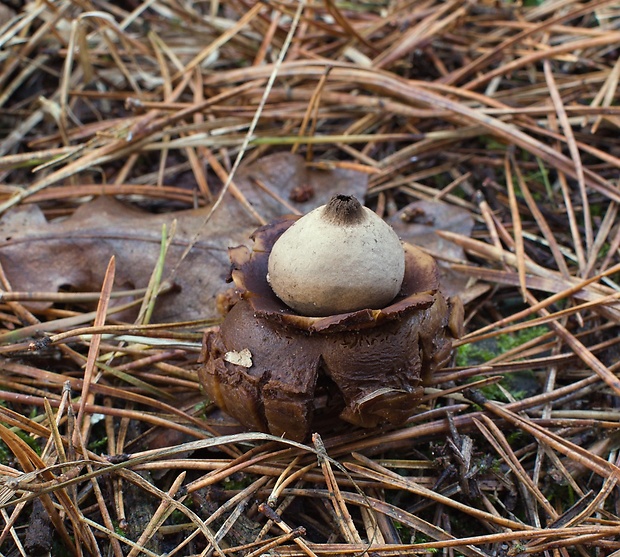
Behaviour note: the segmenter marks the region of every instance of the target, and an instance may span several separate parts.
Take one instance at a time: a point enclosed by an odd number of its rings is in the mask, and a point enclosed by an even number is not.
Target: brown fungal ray
[[[207,333],[204,343],[204,366],[198,371],[206,392],[218,406],[248,427],[297,440],[305,440],[310,432],[315,411],[315,391],[322,374],[328,378],[327,407],[345,421],[364,427],[373,427],[383,423],[401,424],[413,414],[423,392],[422,385],[451,358],[452,338],[459,334],[462,326],[462,305],[446,300],[440,292],[437,266],[433,258],[414,246],[405,245],[405,274],[401,291],[387,307],[380,309],[365,309],[324,317],[303,316],[294,312],[273,293],[266,279],[267,264],[271,247],[280,235],[295,222],[295,217],[280,218],[254,232],[254,250],[241,247],[229,250],[233,266],[232,277],[241,300],[230,311],[218,333]],[[250,350],[252,361],[249,368],[227,361],[226,353]]]
[[[317,344],[309,337],[265,319],[257,318],[248,302],[242,300],[235,305],[222,325],[219,336],[210,333],[206,341],[205,365],[199,370],[201,381],[209,395],[218,406],[245,425],[260,430],[302,441],[308,433],[313,406],[313,395],[317,379],[320,356]],[[249,350],[253,362],[249,368],[226,361],[224,357],[227,352]]]
[[[346,421],[365,427],[373,427],[381,423],[388,422],[395,425],[402,423],[410,416],[422,393],[420,382],[422,363],[419,347],[420,327],[425,312],[414,312],[399,320],[386,321],[374,328],[362,331],[352,330],[319,336],[322,342],[321,352],[324,370],[338,387],[346,404],[339,417]]]

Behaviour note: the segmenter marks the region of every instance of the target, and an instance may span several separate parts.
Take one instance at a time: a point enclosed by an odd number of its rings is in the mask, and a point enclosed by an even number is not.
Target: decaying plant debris
[[[176,230],[163,230],[160,254],[143,289],[114,287],[114,276],[130,276],[127,253],[92,264],[103,270],[94,292],[74,292],[66,282],[58,292],[30,291],[7,279],[12,271],[1,258],[0,399],[1,555],[357,555],[365,552],[386,557],[439,551],[451,555],[620,555],[618,468],[620,203],[619,80],[620,11],[613,0],[512,3],[404,0],[372,2],[210,0],[3,2],[0,23],[0,211],[6,217],[35,203],[49,221],[65,219],[102,194],[154,215],[197,209],[209,228],[226,208],[249,230],[272,218],[268,211],[303,212],[331,197],[333,182],[304,180],[290,153],[304,158],[308,168],[345,170],[364,177],[366,203],[387,219],[399,215],[399,227],[449,228],[425,248],[442,261],[466,304],[466,335],[456,343],[456,365],[442,371],[425,394],[419,413],[399,428],[366,431],[329,423],[305,445],[242,430],[204,401],[195,373],[203,329],[218,324],[212,307],[197,322],[158,321],[157,300],[174,290],[177,266],[162,273]],[[475,223],[471,236],[441,224],[454,208],[469,212]],[[242,173],[272,156],[280,157],[278,172]],[[184,251],[204,240],[196,234],[183,234]],[[283,196],[275,177],[288,176],[291,189]],[[363,196],[359,181],[348,194]],[[0,251],[16,240],[4,235]],[[114,312],[124,304],[133,314]]]

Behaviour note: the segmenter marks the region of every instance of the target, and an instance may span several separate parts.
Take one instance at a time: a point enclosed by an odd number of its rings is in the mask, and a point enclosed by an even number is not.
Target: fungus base
[[[271,245],[294,220],[283,219],[256,231],[253,252],[243,247],[231,249],[232,274],[240,299],[227,315],[219,331],[207,331],[204,340],[200,380],[212,401],[247,427],[296,440],[307,439],[318,405],[347,422],[364,427],[374,427],[383,423],[400,424],[413,414],[422,392],[422,384],[450,360],[452,349],[452,339],[460,333],[462,310],[461,305],[448,302],[439,291],[437,266],[433,258],[413,246],[405,245],[406,260],[405,277],[400,294],[388,307],[378,310],[365,310],[325,317],[310,317],[296,314],[275,296],[266,281],[267,263]],[[317,404],[317,386],[321,376],[326,376],[327,393],[321,392],[322,404]],[[238,362],[236,355],[248,351],[251,358]]]

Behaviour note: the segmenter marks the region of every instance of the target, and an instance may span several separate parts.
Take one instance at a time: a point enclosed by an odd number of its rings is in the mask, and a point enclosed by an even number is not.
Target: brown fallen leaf
[[[396,213],[388,220],[402,240],[421,247],[439,261],[442,291],[449,296],[463,294],[470,279],[467,275],[456,272],[450,268],[449,263],[454,262],[462,262],[466,260],[465,252],[462,247],[437,234],[437,230],[447,230],[465,236],[470,236],[474,225],[470,211],[458,207],[441,201],[431,201],[421,200],[408,205]]]
[[[171,281],[176,288],[158,299],[152,322],[171,322],[219,317],[216,310],[216,296],[227,288],[226,281],[229,269],[228,247],[250,243],[250,235],[260,224],[229,194],[205,226],[210,207],[162,214],[151,214],[108,197],[101,197],[78,208],[72,216],[62,221],[48,222],[36,205],[25,205],[10,211],[0,219],[0,260],[12,289],[27,292],[56,292],[61,289],[76,291],[96,291],[100,289],[107,264],[113,254],[116,258],[116,271],[115,289],[145,288],[159,257],[163,224],[170,228],[176,220],[176,231],[167,255],[163,278]],[[240,171],[235,182],[256,211],[266,220],[291,212],[292,207],[304,212],[321,204],[336,191],[362,197],[366,189],[367,175],[356,171],[338,169],[322,170],[307,168],[302,157],[286,153],[263,158]],[[286,200],[293,189],[299,186],[310,187],[314,193],[311,199],[300,202],[290,201],[290,207],[281,204],[265,192],[265,188]],[[42,302],[24,304],[31,309],[43,309],[51,304]],[[180,263],[181,257],[191,243],[192,248]],[[256,185],[257,176],[264,188]]]
[[[100,287],[107,263],[112,255],[116,256],[117,264],[116,289],[127,290],[146,286],[159,256],[163,223],[170,227],[173,221],[177,221],[176,232],[167,256],[164,277],[168,277],[204,220],[208,211],[204,209],[152,215],[108,197],[101,197],[82,206],[69,218],[60,222],[47,222],[37,206],[25,206],[10,212],[0,222],[0,260],[13,290],[30,292],[55,292],[61,289],[73,291],[97,291]],[[174,292],[160,297],[154,320],[165,321],[197,319],[214,316],[214,297],[224,284],[228,266],[227,248],[229,244],[242,243],[255,226],[232,199],[215,212],[203,235],[195,244],[172,278],[176,288]],[[50,304],[38,302],[24,305],[34,309],[42,309]]]
[[[360,200],[365,198],[367,187],[367,175],[356,170],[339,168],[320,169],[306,164],[303,157],[285,152],[271,155],[258,160],[254,163],[241,168],[237,174],[235,182],[240,190],[258,213],[268,221],[276,217],[293,212],[304,214],[317,207],[326,204],[334,194],[340,193],[354,196]],[[274,197],[265,192],[260,186],[265,185],[268,190],[287,203],[291,208],[286,207]]]

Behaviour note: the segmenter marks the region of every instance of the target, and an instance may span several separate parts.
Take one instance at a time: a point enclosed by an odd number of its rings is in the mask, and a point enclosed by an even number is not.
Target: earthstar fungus
[[[400,424],[413,414],[423,391],[422,384],[451,359],[452,338],[459,336],[462,325],[462,307],[458,301],[447,301],[440,291],[437,265],[433,258],[415,246],[401,243],[389,226],[376,215],[349,196],[337,195],[326,205],[301,218],[290,216],[277,219],[255,231],[253,250],[240,246],[229,250],[232,267],[231,275],[240,299],[232,308],[218,331],[207,331],[204,340],[200,380],[212,401],[247,427],[296,440],[304,440],[309,434],[315,412],[334,413],[347,422],[364,427],[374,427],[383,423]],[[316,232],[316,215],[329,222],[318,224],[331,229],[328,244],[315,241],[310,249],[303,237],[288,241],[286,236]],[[286,259],[295,244],[307,260],[300,264],[288,265]],[[313,295],[297,304],[290,296],[312,286]],[[357,290],[356,285],[366,279],[364,265],[370,268],[373,284]],[[351,228],[362,234],[362,240],[353,238],[355,248],[351,248]],[[325,252],[330,260],[326,267],[315,262]],[[361,299],[367,290],[373,290],[370,301]],[[327,288],[317,282],[320,277],[326,277]],[[332,271],[347,270],[341,278]],[[279,238],[283,240],[284,249],[278,248]],[[284,286],[279,282],[284,269]],[[305,230],[304,219],[312,224]],[[315,271],[316,279],[306,279]],[[390,294],[381,291],[386,284]],[[402,257],[402,275],[398,267]],[[316,267],[309,270],[308,261]]]

